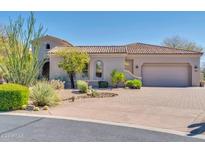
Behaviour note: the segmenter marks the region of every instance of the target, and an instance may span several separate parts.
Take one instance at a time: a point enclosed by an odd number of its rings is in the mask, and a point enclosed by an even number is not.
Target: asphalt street
[[[158,132],[147,130],[127,127],[102,124],[95,123],[61,119],[44,118],[38,117],[15,116],[7,115],[0,115],[0,142],[7,141],[15,141],[19,142],[24,141],[31,141],[36,142],[40,141],[45,142],[43,141],[50,142],[83,142],[81,141],[90,142],[128,142],[126,141],[135,142],[159,142],[164,141],[162,142],[171,141],[186,141],[190,142],[199,141],[205,141],[203,140],[186,136],[180,136],[167,133]]]

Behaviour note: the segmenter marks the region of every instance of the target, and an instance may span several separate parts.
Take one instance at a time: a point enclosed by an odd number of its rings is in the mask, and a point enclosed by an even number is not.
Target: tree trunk
[[[69,73],[69,77],[71,82],[71,88],[74,89],[75,88],[74,81],[74,76],[72,72],[70,75]]]

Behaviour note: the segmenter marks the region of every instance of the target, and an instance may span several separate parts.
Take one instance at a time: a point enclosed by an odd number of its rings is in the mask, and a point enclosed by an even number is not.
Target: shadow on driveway
[[[196,124],[192,124],[187,127],[189,128],[193,128],[193,130],[189,132],[190,133],[186,135],[191,136],[193,136],[201,134],[205,132],[205,123],[194,123]]]

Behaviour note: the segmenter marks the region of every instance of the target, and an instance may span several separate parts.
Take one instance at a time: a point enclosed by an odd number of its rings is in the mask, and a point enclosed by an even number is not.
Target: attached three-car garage
[[[157,86],[166,87],[166,86],[170,87],[174,86],[179,87],[191,86],[191,80],[192,82],[191,75],[192,72],[191,67],[189,64],[183,63],[144,63],[142,67],[142,75],[143,85],[146,86]]]

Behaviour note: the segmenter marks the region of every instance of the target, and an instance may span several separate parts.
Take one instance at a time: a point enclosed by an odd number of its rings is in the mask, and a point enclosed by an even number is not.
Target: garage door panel
[[[144,64],[142,68],[142,75],[143,85],[148,86],[190,86],[190,68],[188,64]]]

